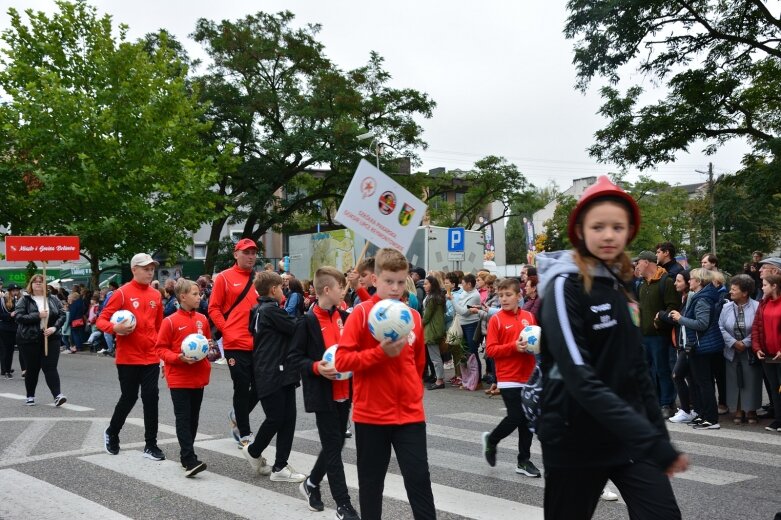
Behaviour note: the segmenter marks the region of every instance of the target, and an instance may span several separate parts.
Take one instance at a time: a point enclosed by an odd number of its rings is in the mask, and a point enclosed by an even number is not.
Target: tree
[[[127,258],[140,251],[178,253],[189,243],[189,234],[208,218],[214,205],[209,187],[213,182],[211,159],[199,140],[209,125],[200,120],[202,113],[196,98],[185,87],[185,68],[178,63],[163,34],[156,48],[148,53],[143,44],[126,41],[127,26],[120,25],[118,37],[113,36],[110,16],[98,17],[95,9],[82,1],[72,3],[57,1],[58,11],[51,16],[27,9],[27,24],[15,9],[9,9],[10,27],[1,34],[4,42],[0,87],[8,95],[0,110],[0,136],[4,151],[0,159],[0,180],[7,194],[0,202],[5,222],[14,233],[79,235],[83,257],[89,261],[95,285],[98,281],[101,261],[114,257]]]
[[[631,246],[636,251],[648,250],[655,251],[657,243],[669,241],[681,249],[689,225],[688,204],[688,194],[683,188],[670,186],[667,182],[656,181],[646,176],[641,176],[635,184],[623,183],[624,188],[634,197],[640,208],[642,222],[637,235]]]
[[[624,95],[612,85],[600,89],[605,101],[600,111],[609,121],[608,125],[596,133],[596,144],[590,148],[591,154],[601,160],[644,168],[675,160],[675,154],[699,140],[707,141],[706,153],[713,153],[723,142],[736,137],[746,138],[757,153],[769,153],[771,142],[779,136],[781,100],[778,95],[781,85],[781,21],[762,0],[727,2],[670,0],[638,1],[634,0],[569,0],[569,17],[564,31],[568,38],[577,39],[574,61],[577,69],[578,87],[585,90],[595,76],[605,77],[614,85],[619,82],[622,72],[631,68],[667,87],[667,95],[656,103],[640,106],[642,87],[632,85]]]
[[[715,219],[717,242],[717,253],[721,267],[732,273],[743,272],[743,264],[750,261],[753,250],[771,252],[777,249],[781,240],[781,179],[781,166],[777,160],[768,161],[763,158],[751,158],[746,161],[743,169],[734,175],[719,177],[714,185]],[[702,254],[711,251],[710,235],[711,225],[711,203],[704,199],[691,206],[690,213],[692,223],[694,253],[698,259]]]
[[[552,183],[544,187],[538,187],[531,185],[518,198],[511,206],[506,228],[507,264],[516,264],[527,263],[527,232],[523,220],[524,218],[531,220],[534,213],[542,208],[555,199],[558,192],[558,187]],[[544,230],[536,230],[540,233]]]
[[[554,215],[544,223],[544,233],[545,237],[544,246],[544,251],[553,251],[569,249],[572,245],[568,237],[567,231],[569,215],[575,207],[577,200],[574,196],[560,194],[556,196],[557,205],[554,211]]]
[[[429,213],[432,224],[447,227],[464,227],[468,229],[481,229],[508,216],[512,205],[518,202],[528,186],[527,180],[514,164],[510,163],[503,157],[488,156],[474,163],[474,168],[468,171],[454,170],[431,176],[419,175],[415,177],[421,185],[419,192],[425,193],[425,198],[429,205]],[[478,218],[485,214],[485,208],[493,202],[500,202],[503,206],[502,214],[494,215],[480,223]],[[462,195],[451,201],[446,200],[446,195],[454,191]]]
[[[240,165],[221,170],[216,190],[221,199],[217,206],[220,217],[213,221],[207,251],[206,270],[212,269],[219,242],[219,237],[226,222],[245,222],[242,235],[256,240],[268,230],[282,231],[293,230],[322,216],[329,224],[334,201],[343,195],[367,143],[359,142],[356,137],[370,127],[386,144],[383,157],[385,163],[392,156],[406,155],[414,160],[414,149],[426,146],[421,137],[422,129],[415,121],[415,116],[430,117],[435,104],[424,94],[411,89],[395,89],[388,86],[390,75],[382,67],[383,59],[373,52],[367,65],[346,73],[336,68],[324,54],[324,47],[317,39],[320,25],[292,28],[294,16],[288,11],[275,14],[258,13],[236,21],[223,21],[218,24],[204,19],[198,21],[193,37],[203,45],[212,62],[206,74],[198,79],[205,99],[212,103],[207,117],[214,122],[212,137],[219,147],[233,146]]]

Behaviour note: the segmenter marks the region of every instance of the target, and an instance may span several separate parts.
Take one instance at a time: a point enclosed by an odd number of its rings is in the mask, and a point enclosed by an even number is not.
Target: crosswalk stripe
[[[139,481],[242,517],[251,518],[280,518],[295,520],[312,520],[312,514],[303,498],[297,498],[243,482],[208,471],[203,472],[194,478],[187,480],[179,463],[168,460],[159,462],[153,462],[143,458],[138,451],[123,451],[117,456],[103,454],[80,457],[80,459],[95,465],[132,478]],[[234,441],[230,447],[234,455],[237,451]],[[329,510],[326,514],[332,517],[335,511]],[[238,455],[243,458],[239,451]]]
[[[781,436],[776,434],[754,431],[750,431],[746,429],[734,430],[729,429],[711,430],[695,430],[690,425],[677,423],[670,423],[669,420],[666,424],[668,431],[716,438],[737,440],[777,446],[781,446]],[[465,412],[461,413],[443,414],[436,415],[436,417],[472,422],[483,424],[490,424],[497,425],[503,416]]]
[[[781,467],[781,455],[765,452],[726,447],[722,446],[704,444],[700,442],[678,441],[674,441],[674,445],[683,452],[694,455],[702,455],[730,461],[746,462],[761,465],[777,467]]]
[[[0,461],[25,457],[29,455],[35,447],[38,439],[40,439],[54,427],[56,423],[53,421],[33,421],[9,444],[0,456]]]
[[[103,434],[109,423],[101,421],[92,421],[88,430],[82,442],[82,449],[103,450],[104,446]]]
[[[773,445],[774,446],[781,446],[781,436],[770,433],[762,433],[750,431],[746,431],[746,429],[734,430],[729,429],[711,430],[695,430],[690,425],[684,424],[668,423],[667,424],[668,431],[724,439],[731,439],[756,443]]]
[[[93,408],[86,407],[69,403],[66,402],[60,406],[60,408],[69,409],[67,410],[82,412],[94,411]],[[5,398],[17,400],[26,400],[26,395],[9,393],[0,393],[0,397]],[[54,403],[47,403],[48,406],[54,407]]]
[[[158,424],[158,431],[170,435],[176,436],[176,430],[175,426],[173,426],[162,424]],[[126,424],[130,424],[144,428],[144,422],[143,418],[135,418],[131,417],[126,419]],[[205,434],[198,432],[196,435],[196,440],[205,440],[214,438],[214,436]]]
[[[0,473],[0,481],[4,482],[0,488],[0,518],[7,520],[29,520],[32,516],[37,520],[60,520],[64,518],[73,519],[130,520],[130,518],[120,514],[97,503],[44,481],[12,469],[2,469]]]
[[[690,466],[690,471],[676,474],[676,478],[695,481],[712,485],[723,485],[753,479],[757,476],[747,474],[704,467]],[[703,448],[701,444],[696,444],[696,450],[685,447],[696,443],[674,442],[677,447],[687,453],[693,454],[706,455],[740,461],[752,459],[757,459],[761,452],[750,452],[746,450],[738,450],[715,447],[711,450]],[[472,430],[428,423],[427,428],[427,434],[434,436],[475,444],[482,444],[480,433]],[[539,441],[534,438],[529,452],[536,455],[541,455],[542,451]],[[509,446],[517,446],[517,432],[514,433],[503,441]],[[751,454],[743,459],[742,451]],[[777,458],[781,461],[781,457]]]
[[[429,465],[467,473],[482,477],[493,478],[524,485],[540,488],[544,488],[544,480],[540,478],[529,478],[515,473],[512,465],[508,465],[502,461],[497,461],[498,467],[491,468],[483,457],[471,456],[460,453],[455,457],[453,452],[429,448],[427,450]],[[319,442],[319,435],[317,430],[305,430],[294,433],[296,437],[312,441]],[[346,439],[344,449],[355,450],[354,439]]]
[[[495,520],[499,518],[521,518],[532,520],[544,518],[542,508],[491,496],[432,483],[432,489],[437,510],[442,511],[477,520]],[[386,477],[383,496],[407,503],[407,496],[402,477],[389,472]],[[236,449],[235,441],[231,439],[216,439],[197,443],[198,447],[243,459],[242,453]],[[293,451],[290,457],[290,464],[305,472],[315,464],[316,456]],[[344,464],[347,486],[358,489],[357,467],[351,464]],[[262,455],[269,460],[273,460],[275,451],[273,446],[269,446]]]

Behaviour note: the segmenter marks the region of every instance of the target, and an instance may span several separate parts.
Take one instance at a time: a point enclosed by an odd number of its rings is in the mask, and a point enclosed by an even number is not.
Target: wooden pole
[[[44,310],[48,310],[48,288],[46,272],[46,267],[47,263],[45,260],[43,263],[43,273],[44,295]],[[48,357],[48,336],[44,335],[45,356]],[[44,326],[44,333],[48,326],[48,318],[47,316],[46,323]]]
[[[365,255],[366,255],[370,243],[369,241],[365,241],[365,243],[362,249],[359,257],[356,262],[356,268],[363,260]]]

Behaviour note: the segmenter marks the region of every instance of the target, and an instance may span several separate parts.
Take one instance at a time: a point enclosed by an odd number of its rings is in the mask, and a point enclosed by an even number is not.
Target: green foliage
[[[513,204],[519,203],[528,186],[527,180],[517,167],[502,157],[488,156],[474,163],[474,168],[468,171],[454,170],[433,176],[417,175],[418,179],[422,184],[422,191],[426,193],[426,199],[429,203],[429,214],[432,224],[445,227],[463,227],[470,229],[479,223],[479,218],[486,215],[485,208],[493,202],[499,202],[504,206],[501,215],[494,215],[479,225],[480,229],[507,216],[510,212]],[[444,200],[444,196],[454,191],[463,195],[454,200]]]
[[[749,157],[743,169],[733,176],[720,177],[715,184],[714,192],[716,220],[717,254],[722,268],[732,273],[742,272],[744,263],[750,261],[752,252],[757,250],[769,253],[775,251],[781,240],[781,167],[778,160],[767,161],[763,158]],[[692,229],[692,242],[698,258],[711,250],[710,237],[710,204],[707,199],[691,206]]]
[[[591,154],[602,161],[645,168],[674,160],[677,151],[686,151],[692,143],[703,139],[707,144],[706,153],[712,153],[724,142],[735,137],[746,137],[757,153],[769,153],[771,140],[778,136],[781,128],[781,100],[777,94],[781,88],[781,49],[777,44],[781,35],[781,20],[760,0],[740,2],[681,2],[670,0],[569,0],[569,16],[565,30],[566,37],[577,40],[574,59],[578,76],[578,87],[585,90],[594,76],[606,77],[614,86],[621,78],[621,73],[633,68],[644,78],[650,77],[667,86],[667,95],[657,103],[640,106],[641,86],[632,86],[623,94],[613,86],[604,87],[601,92],[605,102],[600,112],[610,123],[596,134],[596,143],[590,149]]]
[[[572,245],[568,237],[567,231],[569,215],[575,207],[577,199],[569,195],[560,194],[556,196],[557,205],[553,216],[544,223],[545,231],[544,251],[554,251],[570,249]]]
[[[232,146],[239,162],[237,167],[221,169],[217,187],[225,206],[233,206],[230,222],[246,221],[242,235],[256,239],[268,230],[285,231],[311,225],[319,219],[330,220],[330,211],[346,190],[359,159],[371,143],[358,141],[356,137],[369,128],[385,142],[382,161],[385,165],[394,156],[405,155],[415,159],[413,149],[426,146],[421,139],[422,129],[415,121],[415,116],[430,117],[435,104],[428,96],[411,89],[395,89],[388,86],[390,75],[383,68],[383,58],[372,52],[366,66],[345,73],[335,67],[325,55],[323,46],[318,40],[319,24],[293,28],[294,15],[287,11],[274,14],[258,13],[239,20],[216,22],[200,19],[193,34],[213,61],[206,74],[198,79],[205,100],[209,100],[208,120],[213,121],[212,138],[221,147]],[[225,214],[213,222],[211,239],[208,246],[206,268],[212,268],[218,245],[216,238],[229,217]]]
[[[208,218],[214,205],[209,187],[214,182],[212,159],[200,141],[208,125],[199,119],[203,115],[196,99],[185,86],[186,68],[167,45],[164,33],[153,50],[125,40],[126,27],[120,25],[118,38],[113,35],[110,16],[97,17],[96,9],[83,2],[57,1],[58,11],[50,17],[41,12],[26,11],[26,23],[15,9],[9,9],[10,27],[2,33],[3,48],[0,87],[8,94],[0,111],[0,137],[5,151],[0,159],[0,180],[8,195],[0,200],[4,223],[15,233],[79,235],[84,256],[90,261],[96,281],[100,261],[113,257],[128,258],[139,251],[178,253],[190,242],[188,234]]]
[[[655,251],[657,243],[669,241],[681,248],[689,221],[687,210],[688,194],[684,189],[677,187],[672,187],[666,182],[655,181],[649,177],[641,176],[638,182],[633,184],[624,183],[624,187],[635,198],[640,208],[642,222],[636,238],[631,246],[634,251],[648,250]]]
[[[543,208],[550,202],[555,199],[559,189],[554,183],[541,188],[531,185],[519,196],[518,200],[512,203],[505,233],[505,239],[507,246],[506,256],[508,264],[516,264],[527,263],[527,233],[523,221],[524,217],[531,220],[534,213]],[[534,230],[539,233],[544,230]]]

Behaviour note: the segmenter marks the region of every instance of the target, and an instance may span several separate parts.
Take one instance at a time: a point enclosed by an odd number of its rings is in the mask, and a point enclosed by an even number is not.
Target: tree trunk
[[[209,239],[207,243],[207,249],[204,268],[204,273],[213,274],[216,257],[218,253],[221,232],[228,218],[227,216],[215,220],[212,224]]]
[[[94,256],[89,259],[90,263],[91,273],[91,278],[90,287],[93,291],[97,291],[99,287],[100,271],[100,262],[98,256]]]

